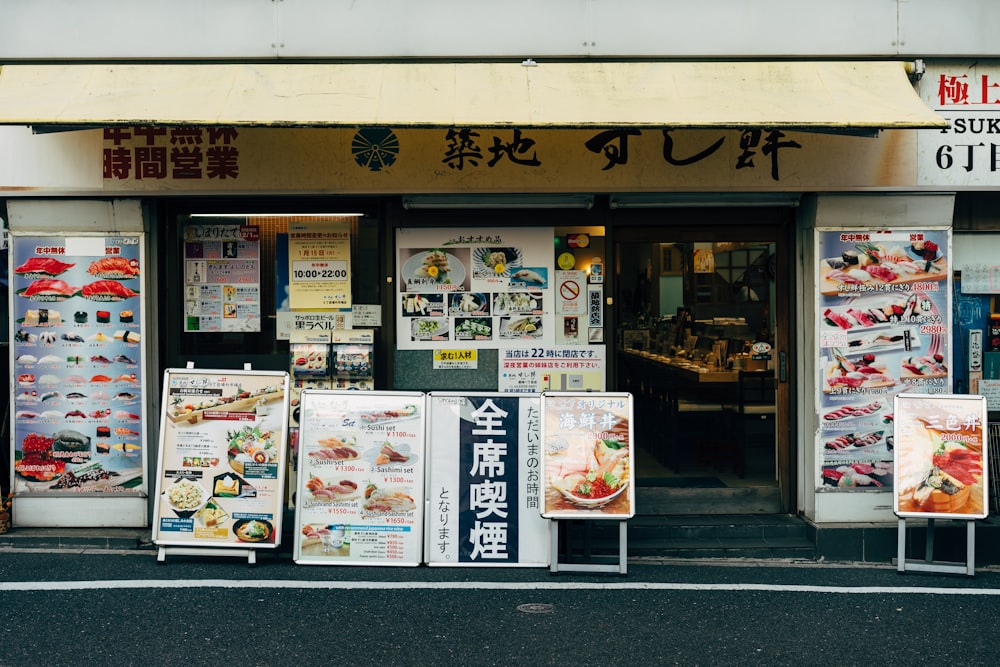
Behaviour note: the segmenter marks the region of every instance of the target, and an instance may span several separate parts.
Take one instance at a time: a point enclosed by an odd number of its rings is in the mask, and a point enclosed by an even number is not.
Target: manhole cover
[[[529,603],[527,604],[522,604],[517,606],[517,610],[526,613],[551,613],[553,610],[553,604],[537,603]]]

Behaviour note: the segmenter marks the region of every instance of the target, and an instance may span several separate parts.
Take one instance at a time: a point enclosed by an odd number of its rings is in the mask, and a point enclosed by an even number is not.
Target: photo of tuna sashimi
[[[33,301],[48,302],[63,301],[76,295],[79,289],[60,279],[39,279],[34,281],[26,287],[17,291],[17,294]]]
[[[873,353],[867,353],[856,359],[850,359],[837,349],[832,349],[833,359],[826,363],[824,393],[845,393],[850,390],[885,388],[893,386],[897,383],[897,379],[890,375],[884,362],[879,361]]]
[[[19,266],[14,269],[14,273],[18,275],[31,278],[56,277],[76,265],[72,263],[67,263],[51,257],[32,257]]]

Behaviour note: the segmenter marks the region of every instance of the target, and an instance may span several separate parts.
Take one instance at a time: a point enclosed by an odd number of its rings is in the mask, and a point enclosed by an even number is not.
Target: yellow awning
[[[508,63],[201,64],[17,64],[0,67],[0,124],[43,126],[178,125],[227,126],[310,126],[624,128],[630,127],[723,128],[764,127],[807,130],[863,130],[947,127],[947,122],[918,99],[903,62],[576,62]]]

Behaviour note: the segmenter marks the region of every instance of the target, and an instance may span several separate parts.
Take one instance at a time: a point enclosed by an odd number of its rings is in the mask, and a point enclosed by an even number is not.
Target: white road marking
[[[570,591],[574,590],[691,591],[726,591],[730,592],[751,591],[789,593],[812,593],[858,595],[945,595],[1000,596],[1000,589],[976,588],[863,586],[859,587],[757,584],[710,584],[635,582],[590,583],[580,582],[425,582],[415,581],[397,582],[351,581],[255,580],[204,579],[200,580],[121,580],[0,582],[0,591],[59,591],[133,589],[191,589],[196,588],[345,590],[358,589],[381,590],[537,590]]]

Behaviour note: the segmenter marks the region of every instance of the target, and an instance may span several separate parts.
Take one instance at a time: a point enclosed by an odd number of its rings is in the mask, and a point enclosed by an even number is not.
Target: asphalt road
[[[153,551],[97,552],[44,552],[0,550],[0,666],[113,664],[118,665],[558,665],[562,666],[649,665],[979,665],[996,664],[1000,610],[1000,571],[981,571],[974,577],[920,573],[900,574],[887,567],[728,562],[630,563],[628,574],[550,572],[535,568],[400,568],[296,565],[284,555],[260,556],[255,566],[231,557],[172,556],[159,564]]]

